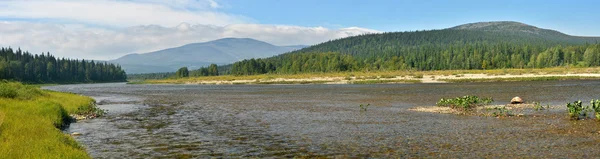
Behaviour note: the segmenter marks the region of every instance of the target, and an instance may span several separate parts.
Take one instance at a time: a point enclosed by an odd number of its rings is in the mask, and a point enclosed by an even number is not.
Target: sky
[[[190,43],[204,42],[229,37],[252,38],[277,45],[311,45],[335,39],[362,34],[384,32],[441,29],[468,23],[488,21],[516,21],[577,36],[600,36],[600,9],[600,1],[590,0],[555,1],[551,0],[451,0],[269,0],[0,0],[0,46],[5,47],[21,48],[32,53],[49,52],[59,57],[105,60],[115,59],[128,53],[142,53],[180,46]]]

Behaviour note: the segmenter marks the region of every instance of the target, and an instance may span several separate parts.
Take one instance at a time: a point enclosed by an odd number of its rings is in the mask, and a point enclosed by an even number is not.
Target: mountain
[[[541,38],[550,39],[558,39],[562,41],[569,42],[580,43],[591,42],[595,42],[600,40],[600,38],[596,37],[587,37],[573,36],[562,33],[558,31],[548,29],[544,29],[522,23],[518,22],[508,21],[499,21],[497,22],[484,22],[472,23],[456,26],[448,29],[461,30],[483,31],[490,32],[495,32],[509,34],[520,34],[528,36],[536,36]]]
[[[178,47],[140,54],[129,54],[108,62],[120,64],[128,74],[162,72],[173,72],[179,68],[186,66],[192,69],[210,65],[211,63],[220,64],[229,64],[240,60],[254,58],[264,58],[299,49],[306,47],[301,45],[293,46],[277,46],[258,40],[247,38],[226,38],[202,43],[193,43]]]
[[[444,29],[435,30],[381,33],[362,35],[333,40],[266,59],[240,61],[228,66],[222,66],[221,69],[230,69],[231,74],[245,75],[250,74],[273,73],[333,72],[346,71],[363,71],[418,70],[478,69],[527,68],[536,68],[566,66],[582,67],[595,66],[600,66],[600,37],[585,37],[568,35],[555,30],[545,29],[517,22],[503,21],[501,22],[483,22],[466,24]]]

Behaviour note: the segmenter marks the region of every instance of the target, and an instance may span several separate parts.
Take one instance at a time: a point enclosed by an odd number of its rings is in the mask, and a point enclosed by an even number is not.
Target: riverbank
[[[329,73],[291,74],[272,74],[241,76],[232,76],[232,75],[218,76],[182,78],[176,79],[150,80],[139,82],[134,82],[129,84],[367,84],[390,83],[446,83],[469,82],[488,82],[511,81],[538,81],[561,80],[593,80],[600,79],[600,67],[590,68],[578,68],[558,67],[556,68],[532,69],[509,69],[487,70],[456,70],[434,71],[403,71],[381,72],[351,72]]]
[[[63,133],[60,129],[68,125],[72,121],[68,114],[78,114],[80,115],[98,113],[94,99],[88,97],[74,94],[42,90],[35,86],[24,85],[14,82],[0,82],[0,142],[0,158],[90,158],[85,149],[74,140],[71,136]]]

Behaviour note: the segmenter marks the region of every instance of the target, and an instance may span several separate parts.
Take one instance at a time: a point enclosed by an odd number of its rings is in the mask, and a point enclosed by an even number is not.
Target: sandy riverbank
[[[322,77],[300,78],[295,78],[291,79],[285,78],[259,79],[249,80],[204,80],[198,79],[181,82],[174,82],[172,83],[195,84],[365,84],[388,83],[436,83],[459,82],[480,82],[503,81],[523,81],[546,80],[556,80],[579,79],[600,79],[600,73],[579,73],[577,74],[524,74],[516,75],[508,74],[502,75],[480,74],[468,74],[446,75],[427,75],[427,74],[416,76],[388,76],[384,77],[380,76],[365,76],[343,77]],[[158,83],[171,83],[168,81],[164,81],[162,82],[155,82]]]

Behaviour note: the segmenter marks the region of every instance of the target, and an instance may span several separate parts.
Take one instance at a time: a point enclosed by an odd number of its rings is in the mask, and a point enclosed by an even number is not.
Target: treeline
[[[212,64],[207,67],[202,67],[198,69],[191,72],[190,76],[194,77],[205,76],[217,76],[219,75],[219,71],[217,66],[216,64]]]
[[[329,52],[325,53],[300,53],[286,54],[270,58],[245,60],[232,64],[231,75],[246,75],[272,73],[283,73],[288,74],[312,72],[370,71],[385,71],[410,69],[415,70],[441,70],[464,69],[490,69],[513,68],[540,68],[562,66],[583,67],[600,66],[600,44],[591,44],[568,46],[564,47],[559,45],[543,49],[543,46],[526,45],[490,44],[481,43],[477,44],[459,44],[444,46],[423,45],[419,47],[409,47],[390,52],[377,53],[370,57],[354,56],[347,54]]]
[[[218,76],[219,74],[218,66],[215,64],[211,64],[210,66],[206,67],[202,67],[198,69],[193,71],[189,71],[188,67],[182,67],[175,72],[174,76],[170,77],[173,78],[182,78],[191,77],[210,76]]]
[[[0,48],[0,79],[3,79],[19,81],[27,83],[76,83],[99,82],[117,82],[126,81],[127,77],[126,74],[119,65],[107,63],[82,60],[64,59],[58,59],[48,53],[46,54],[35,55],[28,52],[17,49],[16,51],[11,48]]]

